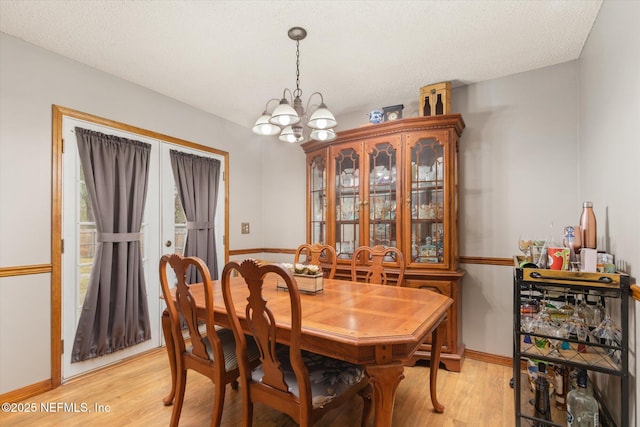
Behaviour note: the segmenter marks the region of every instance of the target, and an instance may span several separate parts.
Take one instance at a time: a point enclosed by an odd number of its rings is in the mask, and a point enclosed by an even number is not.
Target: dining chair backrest
[[[221,421],[226,383],[236,383],[239,373],[235,352],[235,343],[232,330],[216,327],[214,320],[214,291],[209,269],[201,259],[196,257],[183,257],[179,254],[163,255],[160,261],[159,270],[161,287],[169,318],[171,334],[175,349],[176,365],[175,387],[176,393],[170,425],[177,427],[183,405],[187,375],[187,370],[192,369],[208,377],[213,381],[215,388],[213,411],[211,422],[211,426],[219,426]],[[190,286],[187,282],[186,276],[188,268],[195,268],[203,281],[205,309],[204,313],[199,313]],[[173,293],[169,283],[167,265],[172,269],[176,277],[176,285]],[[189,336],[183,334],[181,319],[183,319]],[[200,330],[200,321],[204,321],[205,329],[204,334]],[[165,404],[172,404],[169,399]],[[255,365],[256,355],[253,359]]]
[[[338,385],[333,382],[332,395],[322,394],[322,406],[314,398],[318,384],[312,384],[301,346],[302,311],[300,294],[294,276],[279,264],[261,264],[249,258],[241,263],[230,261],[223,270],[221,280],[223,297],[237,344],[236,350],[240,371],[240,388],[243,398],[243,426],[251,426],[253,421],[253,403],[259,402],[287,414],[301,426],[309,426],[326,411],[349,400],[354,394],[371,388],[363,368],[346,387],[349,392],[338,391]],[[289,308],[289,318],[278,318],[279,322],[286,324],[288,328],[278,328],[269,301],[262,292],[265,276],[276,274],[288,290],[277,294],[287,296]],[[259,349],[261,366],[253,371],[246,356],[247,328]],[[240,301],[234,301],[232,286],[246,286],[249,294]],[[325,356],[316,355],[313,359],[316,365],[322,365]],[[239,273],[243,280],[232,279],[233,271]],[[365,399],[364,413],[368,415],[370,404]],[[332,369],[340,373],[341,369],[332,364]],[[242,323],[237,312],[245,314]],[[282,298],[278,298],[277,304],[283,304]],[[331,358],[331,362],[341,362]]]
[[[328,264],[330,267],[329,271],[324,273],[326,278],[333,279],[336,273],[337,261],[337,255],[335,249],[330,245],[325,245],[318,243],[312,244],[302,244],[297,248],[294,259],[294,263],[300,263],[303,255],[305,256],[304,263],[307,264],[319,265],[324,264]]]
[[[206,347],[206,336],[210,341],[213,348],[219,347],[220,341],[215,331],[213,304],[213,293],[211,277],[208,269],[202,260],[196,257],[183,257],[178,254],[162,256],[160,263],[160,279],[163,295],[172,324],[172,331],[175,337],[179,338],[176,343],[180,352],[184,352],[186,348],[186,343],[182,331],[180,315],[184,318],[193,349],[192,354],[206,362],[210,360]],[[202,336],[199,330],[199,324],[196,314],[197,309],[188,284],[186,282],[186,274],[189,267],[196,268],[203,280],[205,296],[206,312],[205,326],[207,332]],[[176,277],[175,296],[175,303],[172,297],[167,277],[167,264],[172,268]]]
[[[366,246],[361,246],[357,248],[353,255],[351,265],[351,273],[353,281],[363,281],[367,283],[380,284],[385,285],[394,283],[390,279],[390,271],[393,271],[396,278],[395,284],[401,287],[403,283],[405,268],[404,257],[401,251],[394,247],[386,247],[381,245],[377,245],[372,247]],[[364,271],[364,276],[361,272]]]

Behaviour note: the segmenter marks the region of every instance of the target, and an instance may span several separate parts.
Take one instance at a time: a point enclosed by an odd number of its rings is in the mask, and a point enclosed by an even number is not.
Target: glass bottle
[[[441,94],[437,94],[437,99],[435,108],[436,110],[435,114],[438,115],[442,115],[444,112],[444,108],[442,100],[442,96]]]
[[[549,394],[549,383],[547,379],[546,364],[541,361],[538,365],[538,371],[536,380],[535,403],[535,411],[534,416],[539,419],[550,421],[551,419],[551,412]],[[545,426],[547,423],[534,423],[533,426]]]
[[[569,386],[569,376],[568,367],[561,365],[556,365],[554,370],[555,376],[555,400],[556,408],[560,410],[565,411],[567,407],[566,404],[566,397],[568,392]]]
[[[425,96],[425,101],[423,113],[424,116],[431,116],[431,111],[430,98],[428,95],[426,98]]]
[[[582,233],[582,247],[587,248],[596,249],[597,245],[597,229],[596,218],[593,210],[593,206],[592,202],[583,202],[583,210],[580,219],[580,226]]]
[[[577,384],[577,388],[569,392],[567,396],[567,427],[599,427],[599,421],[598,403],[591,393],[587,388],[587,371],[581,368],[578,373]]]

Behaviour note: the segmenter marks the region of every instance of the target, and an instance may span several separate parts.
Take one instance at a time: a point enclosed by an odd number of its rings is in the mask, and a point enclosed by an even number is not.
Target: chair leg
[[[369,425],[369,421],[371,417],[373,406],[373,387],[369,384],[363,389],[359,393],[363,400],[363,411],[361,421],[361,427],[366,427]]]
[[[161,321],[162,323],[162,328],[165,340],[167,353],[168,353],[169,363],[171,374],[171,389],[167,396],[163,397],[163,403],[166,407],[172,404],[175,396],[176,382],[176,362],[175,347],[171,330],[171,326],[168,312],[165,310],[162,315]]]
[[[172,414],[170,424],[171,427],[177,427],[181,413],[182,408],[184,399],[186,385],[186,381],[187,373],[185,369],[180,369],[180,370],[176,377],[177,381],[176,388],[176,393],[174,401]],[[181,366],[178,368],[182,368]]]
[[[214,397],[212,416],[211,423],[211,427],[219,427],[221,424],[221,420],[223,412],[226,385],[222,379],[218,379],[218,381],[214,381],[215,396]]]
[[[243,427],[252,427],[253,415],[253,404],[250,400],[248,384],[243,383],[243,387],[241,388],[242,396],[242,406],[243,404],[242,413],[242,423]]]

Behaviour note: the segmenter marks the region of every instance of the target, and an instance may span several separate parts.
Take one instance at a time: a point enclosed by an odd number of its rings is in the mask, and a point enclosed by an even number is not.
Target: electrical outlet
[[[249,234],[250,232],[250,225],[247,221],[246,223],[241,223],[241,233],[244,234]]]

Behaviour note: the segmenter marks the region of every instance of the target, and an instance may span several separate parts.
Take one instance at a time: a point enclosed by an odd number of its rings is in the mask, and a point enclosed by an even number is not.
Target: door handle
[[[167,240],[165,244],[166,247],[170,247],[172,246],[172,242],[171,240]]]

